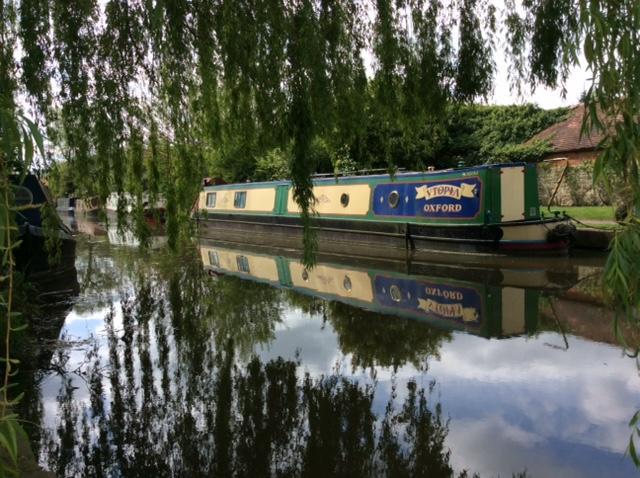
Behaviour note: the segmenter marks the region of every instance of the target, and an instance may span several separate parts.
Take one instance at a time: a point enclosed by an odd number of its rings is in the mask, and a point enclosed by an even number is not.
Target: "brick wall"
[[[593,167],[598,151],[584,151],[564,154],[560,157],[552,156],[542,162],[538,163],[538,180],[540,203],[544,206],[548,205],[552,195],[565,169],[564,176],[551,205],[560,206],[595,206],[611,204],[611,198],[602,186],[593,186]]]

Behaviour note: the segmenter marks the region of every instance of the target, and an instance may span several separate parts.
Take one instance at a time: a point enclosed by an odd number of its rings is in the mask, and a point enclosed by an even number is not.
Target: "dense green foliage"
[[[565,108],[545,110],[531,104],[526,105],[498,106],[482,106],[474,105],[458,107],[449,115],[446,142],[439,151],[441,161],[455,162],[454,158],[464,161],[468,165],[490,162],[533,161],[540,159],[548,150],[544,144],[523,145],[523,143],[542,130],[566,118],[569,109]]]
[[[488,95],[492,74],[490,31],[478,27],[483,24],[494,25],[495,11],[482,1],[464,0],[445,7],[437,2],[356,1],[299,0],[294,2],[224,1],[163,2],[86,0],[81,2],[33,0],[2,2],[5,56],[9,64],[14,50],[7,46],[20,43],[24,53],[12,67],[1,68],[2,80],[12,85],[4,91],[10,97],[23,93],[50,139],[50,155],[67,158],[79,193],[106,197],[110,192],[132,191],[139,199],[143,188],[165,195],[174,210],[169,210],[170,232],[179,233],[202,175],[221,173],[228,179],[239,180],[255,176],[258,158],[272,157],[278,149],[287,153],[287,174],[294,179],[297,197],[306,212],[312,205],[308,180],[310,172],[334,170],[336,163],[367,166],[389,165],[418,166],[433,156],[441,142],[441,116],[449,103],[470,101]],[[363,52],[372,51],[376,59],[373,74],[367,76]]]
[[[466,166],[494,162],[538,161],[551,149],[546,143],[521,144],[538,132],[559,121],[565,119],[568,112],[567,108],[548,110],[530,104],[509,106],[453,105],[442,111],[444,119],[436,135],[430,125],[413,125],[406,127],[398,123],[384,135],[380,131],[380,121],[375,117],[367,117],[362,141],[357,144],[346,144],[337,149],[330,139],[316,139],[310,146],[307,156],[307,161],[316,173],[347,173],[351,171],[387,168],[389,159],[394,166],[408,170],[424,169],[428,166],[442,167],[455,167],[462,161]],[[292,160],[290,149],[276,147],[255,158],[247,157],[245,163],[253,166],[243,174],[219,156],[211,158],[207,173],[231,181],[284,179],[289,177],[289,164]],[[369,103],[374,102],[374,97],[366,97]],[[385,149],[388,156],[385,160]]]

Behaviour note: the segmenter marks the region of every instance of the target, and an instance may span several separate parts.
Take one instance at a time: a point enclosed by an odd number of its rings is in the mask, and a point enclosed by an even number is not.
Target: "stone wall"
[[[556,187],[565,169],[564,176],[556,194],[551,204],[553,206],[592,206],[609,205],[612,201],[609,195],[604,188],[593,184],[593,170],[595,155],[592,151],[593,158],[583,158],[576,157],[546,160],[538,164],[538,186],[541,205],[547,206]]]

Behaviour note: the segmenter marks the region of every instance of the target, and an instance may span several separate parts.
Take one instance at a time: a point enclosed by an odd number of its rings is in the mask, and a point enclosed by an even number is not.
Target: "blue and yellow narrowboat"
[[[423,250],[452,250],[467,251],[470,247],[477,251],[563,251],[567,248],[570,230],[564,220],[557,218],[544,218],[540,212],[536,166],[528,164],[501,164],[428,172],[318,178],[313,181],[314,207],[314,227],[319,233],[319,250],[329,250],[338,243],[350,243],[361,246],[374,244]],[[291,181],[272,181],[204,186],[197,203],[201,237],[220,238],[220,234],[235,233],[244,240],[264,241],[264,237],[300,240],[301,223],[300,210],[293,196]]]

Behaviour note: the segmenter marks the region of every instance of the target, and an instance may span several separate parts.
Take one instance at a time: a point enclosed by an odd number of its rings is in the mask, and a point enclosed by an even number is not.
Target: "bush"
[[[257,159],[255,173],[252,179],[262,181],[288,179],[290,175],[289,162],[289,154],[284,152],[279,148],[274,148]]]
[[[486,155],[491,162],[505,163],[514,162],[537,162],[543,159],[545,155],[553,150],[547,142],[536,142],[531,144],[509,144],[495,149],[491,155]]]

